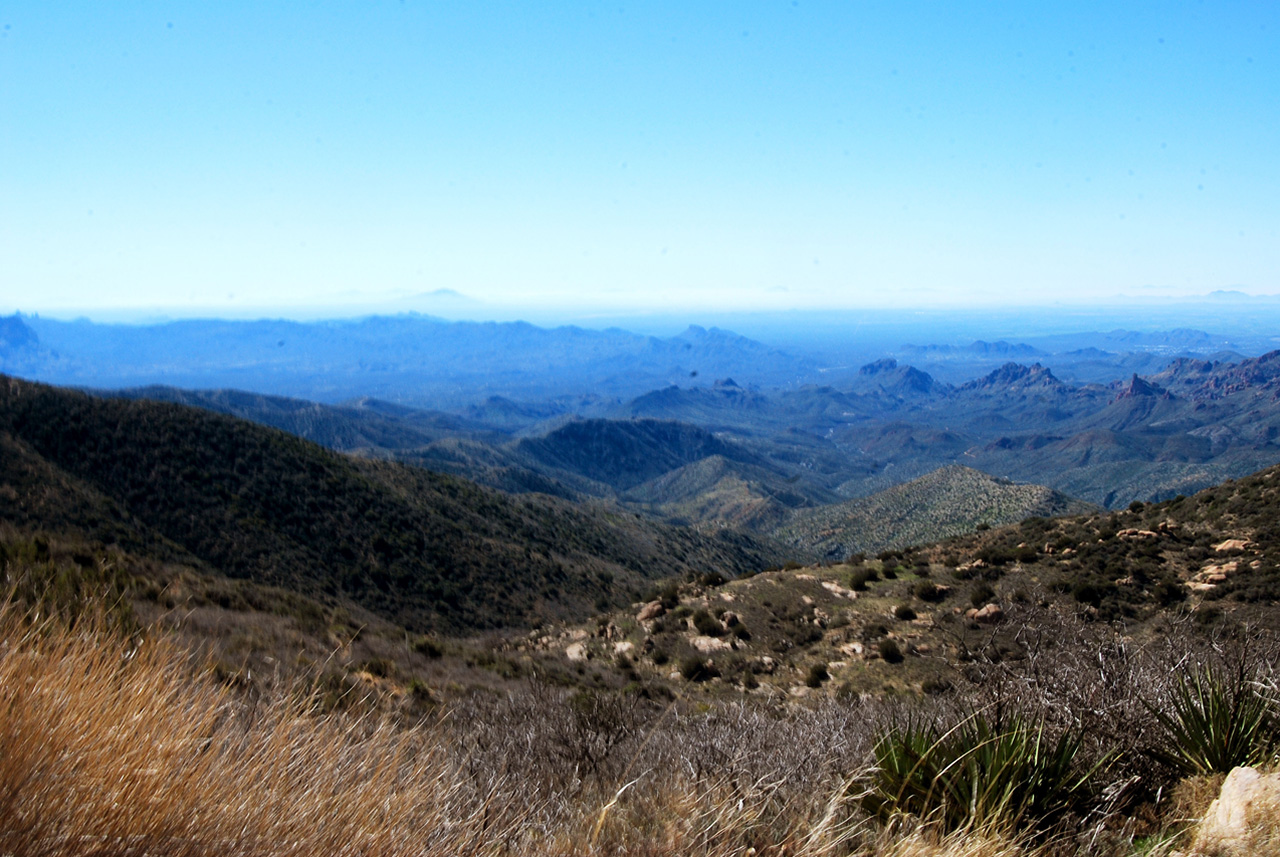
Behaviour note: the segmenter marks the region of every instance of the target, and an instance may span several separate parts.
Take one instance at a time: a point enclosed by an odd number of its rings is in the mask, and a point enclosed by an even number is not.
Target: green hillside
[[[593,609],[630,600],[648,580],[715,569],[733,575],[779,561],[779,551],[762,540],[724,529],[707,536],[595,507],[578,506],[541,495],[510,496],[457,478],[403,465],[343,456],[292,436],[231,417],[174,404],[106,399],[14,379],[0,381],[0,439],[5,451],[0,472],[0,518],[24,528],[79,533],[106,544],[117,543],[248,580],[332,601],[348,600],[410,629],[458,631],[537,624],[548,619],[582,617]]]
[[[855,552],[870,553],[919,545],[974,531],[978,527],[1006,524],[1034,516],[1055,516],[1085,513],[1097,508],[1039,485],[1013,483],[967,467],[952,464],[921,477],[866,497],[817,508],[796,510],[790,519],[772,532],[780,541],[837,560]]]

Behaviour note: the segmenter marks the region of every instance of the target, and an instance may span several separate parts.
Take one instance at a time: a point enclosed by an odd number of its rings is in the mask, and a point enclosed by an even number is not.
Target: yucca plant
[[[1056,814],[1079,807],[1091,793],[1091,781],[1106,759],[1086,768],[1077,762],[1081,745],[1080,735],[1067,731],[1055,739],[1048,735],[1044,725],[1014,715],[996,723],[977,713],[944,730],[936,726],[911,723],[893,728],[881,738],[874,750],[876,766],[863,801],[864,808],[883,819],[900,814],[914,815],[947,831],[967,829],[1022,829],[1039,826]]]
[[[1272,758],[1276,750],[1279,724],[1275,702],[1253,681],[1243,665],[1229,673],[1209,668],[1196,668],[1179,675],[1175,681],[1168,709],[1163,710],[1147,703],[1148,709],[1164,730],[1165,744],[1152,749],[1151,755],[1186,775],[1227,773],[1236,766],[1260,764]]]

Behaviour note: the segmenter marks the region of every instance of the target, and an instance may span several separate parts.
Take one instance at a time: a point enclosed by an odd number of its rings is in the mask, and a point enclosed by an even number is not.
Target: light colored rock
[[[571,661],[586,661],[589,657],[589,653],[584,642],[576,642],[569,645],[565,651],[566,657]]]
[[[858,597],[856,592],[841,586],[833,581],[823,581],[821,585],[826,589],[839,597],[850,599],[855,599]]]
[[[1223,783],[1218,797],[1210,806],[1199,826],[1191,854],[1218,857],[1258,857],[1280,853],[1280,773],[1262,774],[1253,768],[1237,767],[1231,771]]]
[[[798,573],[794,576],[796,580],[815,581],[817,579],[814,575],[803,573]]]
[[[973,618],[979,623],[994,624],[1003,620],[1004,616],[1002,608],[997,604],[993,603],[989,603],[976,611]]]
[[[809,596],[805,595],[801,597],[802,602],[807,605],[811,605],[814,604],[814,599]]]
[[[630,641],[620,641],[614,644],[614,654],[630,654],[635,648],[634,644]]]
[[[1214,550],[1218,552],[1224,552],[1236,550],[1245,550],[1250,544],[1246,539],[1228,539],[1214,546]]]
[[[661,601],[653,601],[646,604],[636,615],[636,620],[642,622],[651,621],[665,614],[666,610]]]
[[[699,635],[691,638],[690,643],[699,651],[705,653],[720,651],[730,650],[731,646],[729,642],[719,638],[708,636]]]

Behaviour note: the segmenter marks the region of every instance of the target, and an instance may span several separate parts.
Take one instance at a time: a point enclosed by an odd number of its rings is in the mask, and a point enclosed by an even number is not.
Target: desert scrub
[[[849,576],[849,588],[854,591],[866,591],[869,583],[879,579],[879,575],[874,569],[863,567],[852,572]]]
[[[880,656],[886,663],[893,664],[901,663],[904,659],[904,655],[898,643],[891,639],[887,638],[882,638],[878,644],[877,649]]]
[[[818,688],[830,678],[827,663],[815,663],[810,666],[806,674],[805,683],[809,688]]]
[[[1086,807],[1092,795],[1091,781],[1105,760],[1087,769],[1076,763],[1082,737],[1069,731],[1052,738],[1044,725],[1015,715],[995,722],[979,712],[947,727],[910,721],[891,728],[874,747],[874,768],[862,804],[868,812],[885,820],[896,815],[913,815],[948,832],[962,830],[1021,830],[1047,825],[1059,816]]]
[[[727,632],[722,623],[705,609],[698,609],[692,616],[692,620],[695,628],[701,635],[717,637],[722,636]]]
[[[699,656],[688,656],[681,661],[679,669],[681,676],[688,681],[697,682],[703,682],[719,676],[719,672],[712,663]]]

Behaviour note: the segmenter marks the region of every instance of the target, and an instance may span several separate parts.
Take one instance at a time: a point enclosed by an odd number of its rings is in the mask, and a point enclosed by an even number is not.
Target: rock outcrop
[[[1200,824],[1191,854],[1195,857],[1253,857],[1280,852],[1280,773],[1263,774],[1252,768],[1238,767],[1230,772],[1223,784],[1218,798],[1211,804]]]

